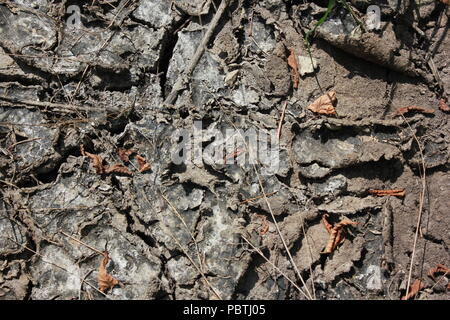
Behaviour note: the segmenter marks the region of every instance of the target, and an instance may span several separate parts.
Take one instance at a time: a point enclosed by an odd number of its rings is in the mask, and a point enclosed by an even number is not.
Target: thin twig
[[[42,139],[39,137],[35,137],[37,138],[32,138],[16,142],[17,143],[14,143],[7,148],[9,149],[7,150],[12,151],[13,148],[20,144],[26,143]]]
[[[103,256],[104,256],[104,252],[101,251],[91,246],[72,236],[68,234],[63,231],[61,231],[59,232],[66,236],[78,243],[83,245],[93,251]]]
[[[205,35],[197,48],[195,53],[188,67],[177,79],[171,91],[167,97],[164,102],[165,105],[169,105],[173,104],[176,100],[180,91],[182,91],[186,80],[191,76],[204,52],[217,25],[219,21],[226,9],[228,5],[231,0],[222,0],[220,5],[215,14]]]
[[[162,197],[169,205],[172,210],[180,220],[193,241],[196,248],[196,252],[199,263],[199,265],[196,264],[178,240],[167,227],[166,229],[172,238],[177,244],[183,252],[200,274],[204,280],[208,287],[209,287],[219,300],[223,300],[217,291],[210,283],[207,278],[202,269],[202,261],[198,244],[189,228],[181,215],[178,211],[162,192],[161,193]],[[148,198],[146,197],[146,198],[148,202]]]
[[[84,111],[97,111],[98,109],[94,107],[88,106],[80,106],[72,104],[57,103],[47,102],[28,100],[23,100],[9,97],[5,96],[0,96],[0,100],[6,101],[13,104],[18,104],[41,108],[48,108],[53,109],[57,111],[69,113]],[[111,108],[111,112],[118,112],[118,110],[112,109]]]
[[[266,193],[263,185],[261,177],[257,169],[255,164],[253,164],[253,168],[255,172],[258,179],[259,185],[263,194],[266,204],[268,208],[274,224],[278,234],[282,242],[291,263],[298,277],[302,283],[305,288],[308,295],[305,295],[303,291],[301,291],[307,299],[313,300],[313,297],[310,292],[303,278],[296,265],[288,247],[284,238],[280,230],[277,222]],[[228,122],[235,128],[240,135],[247,149],[251,151],[247,143],[240,130],[237,130],[236,126],[227,118]]]
[[[304,295],[308,298],[312,300],[313,298],[296,264],[295,263],[293,258],[288,247],[279,227],[275,217],[269,201],[268,200],[267,195],[263,186],[261,177],[260,176],[258,171],[257,170],[255,165],[253,165],[255,172],[256,172],[259,184],[264,196],[264,199],[267,205],[276,229],[279,235],[287,254],[296,273],[305,288],[307,293],[308,293],[308,296]]]
[[[449,275],[449,271],[446,271],[436,282],[430,289],[431,290],[433,290],[436,285],[444,278],[445,278],[448,273]]]
[[[256,247],[248,240],[242,235],[241,236],[257,253],[267,262],[276,270],[283,276],[300,292],[306,297],[308,297],[297,284],[293,281],[281,270],[276,266],[267,258],[264,255],[261,251],[261,250]]]
[[[97,207],[98,205],[88,207],[86,206],[79,206],[60,208],[56,207],[38,208],[20,208],[12,210],[13,209],[7,209],[1,210],[7,212],[25,211],[34,212],[51,211],[56,210],[63,211],[80,210],[93,209]]]
[[[25,245],[23,245],[8,237],[7,239],[13,242],[27,250],[35,254],[41,258],[43,262],[50,264],[66,272],[67,273],[77,277],[81,280],[82,280],[82,283],[85,283],[91,287],[98,292],[107,297],[106,294],[101,291],[95,286],[91,284],[85,280],[83,280],[77,275],[69,271],[65,268],[58,265],[50,261],[46,260],[46,257],[45,257],[39,253],[29,248]]]
[[[305,237],[309,252],[311,261],[309,265],[309,269],[311,278],[312,286],[312,290],[314,299],[316,299],[316,296],[314,282],[314,277],[312,268],[313,260],[313,255],[311,250],[311,246],[308,239],[304,225],[304,219],[302,219],[302,229],[304,237]]]
[[[247,199],[244,200],[239,203],[240,204],[244,204],[250,202],[252,202],[261,198],[265,196],[263,195],[259,195],[259,196]],[[275,192],[268,193],[267,196],[271,196],[277,193],[279,191],[275,191]]]
[[[422,175],[421,179],[422,183],[422,189],[420,194],[419,211],[418,217],[417,219],[416,230],[414,238],[413,248],[411,256],[411,260],[409,269],[407,285],[406,290],[407,294],[409,292],[411,279],[414,260],[417,243],[419,233],[422,214],[424,202],[426,187],[426,170],[424,157],[422,148],[418,139],[416,135],[412,129],[409,123],[403,115],[401,115],[409,127],[418,146],[421,158],[422,171]]]
[[[288,104],[288,101],[285,101],[282,111],[281,116],[279,122],[277,133],[277,138],[280,139],[281,135],[282,126],[285,116],[286,109]]]
[[[83,278],[80,286],[79,295],[79,300],[81,300],[81,295],[83,288],[83,283],[85,283],[85,281],[87,278],[94,270],[93,269],[89,271]]]
[[[187,258],[197,270],[201,275],[203,279],[207,285],[209,287],[219,300],[223,300],[222,299],[220,295],[217,291],[211,284],[208,280],[204,273],[198,265],[194,262],[192,258],[184,248],[178,240],[172,233],[170,230],[167,230],[172,239],[174,240],[183,252]]]
[[[7,181],[3,180],[0,179],[0,182],[12,187],[14,187],[18,189],[20,189],[19,187],[14,184]]]

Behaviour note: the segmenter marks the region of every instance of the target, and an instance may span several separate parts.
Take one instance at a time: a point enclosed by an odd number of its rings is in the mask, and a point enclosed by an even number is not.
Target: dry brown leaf
[[[429,275],[434,281],[435,279],[435,274],[438,273],[450,274],[450,268],[449,268],[442,264],[436,264],[438,265],[434,268],[431,268],[428,273],[428,277]]]
[[[450,0],[438,0],[441,2],[447,5],[449,5],[450,4]]]
[[[133,174],[127,167],[122,164],[116,164],[114,165],[105,167],[104,170],[105,173],[120,173],[124,174],[133,175]]]
[[[424,283],[420,280],[418,279],[414,281],[414,282],[411,286],[407,295],[401,298],[401,300],[408,300],[415,296],[418,292],[424,288]]]
[[[323,222],[326,228],[329,233],[329,239],[325,248],[322,252],[324,254],[332,253],[337,247],[345,241],[345,236],[343,228],[349,225],[355,225],[359,223],[346,219],[340,222],[333,227],[327,220],[329,214],[324,214],[322,218],[322,222]]]
[[[357,225],[358,223],[359,222],[355,222],[348,219],[346,219],[341,221],[333,228],[343,228],[344,226],[353,225]]]
[[[435,110],[418,106],[407,106],[409,107],[404,107],[397,109],[394,115],[396,116],[403,115],[410,112],[418,112],[428,114],[433,114]]]
[[[141,173],[147,171],[151,169],[151,168],[150,164],[148,164],[145,158],[139,155],[136,156],[138,162],[139,168],[139,170]]]
[[[93,160],[93,166],[96,170],[97,174],[107,174],[115,172],[115,173],[119,173],[131,175],[134,174],[130,171],[129,171],[127,167],[122,164],[117,164],[110,166],[104,166],[103,164],[103,160],[101,156],[89,153],[84,150],[84,146],[80,144],[80,150],[82,155],[88,157]]]
[[[308,106],[308,110],[309,110],[316,113],[330,115],[336,115],[336,112],[334,106],[337,101],[336,97],[336,93],[334,91],[330,91],[317,99],[311,104]]]
[[[103,292],[103,293],[107,293],[110,290],[115,286],[119,284],[120,284],[120,282],[109,274],[108,273],[106,269],[106,267],[109,261],[109,255],[108,251],[104,251],[103,254],[103,258],[100,264],[98,274],[98,282],[99,290]]]
[[[337,245],[337,240],[339,232],[340,234],[339,230],[335,229],[331,229],[329,239],[325,248],[323,252],[321,253],[325,254],[332,253],[335,249]],[[340,237],[342,236],[340,235],[339,235]]]
[[[368,191],[370,192],[368,193],[378,196],[393,196],[404,197],[405,195],[405,189],[395,189],[383,190],[373,189]]]
[[[325,226],[328,233],[330,234],[333,228],[333,227],[327,220],[327,219],[329,216],[328,214],[324,214],[322,217],[322,221]]]
[[[441,111],[448,112],[450,111],[450,108],[444,99],[440,99],[439,106],[439,108]]]
[[[119,148],[118,150],[118,154],[121,160],[125,162],[129,162],[129,156],[135,153],[136,153],[136,151],[131,149],[123,149]]]
[[[290,49],[290,54],[288,57],[288,64],[291,68],[291,73],[293,82],[293,86],[296,90],[298,88],[299,82],[299,75],[297,58],[294,47]]]
[[[259,199],[264,197],[264,194],[256,197],[255,197],[244,200],[239,203],[240,204],[244,204],[250,202],[252,202]],[[276,192],[266,193],[265,196],[267,197],[271,196],[277,193],[279,191],[274,191]]]
[[[86,156],[84,148],[84,146],[82,143],[80,146],[80,151],[82,156]]]
[[[262,223],[262,226],[260,230],[259,231],[260,235],[265,235],[269,230],[269,224],[266,217],[263,215],[256,215],[261,219]]]
[[[84,146],[82,145],[80,145],[80,150],[82,155],[85,156],[86,156],[93,160],[93,166],[96,170],[97,174],[101,174],[105,173],[105,169],[102,163],[103,162],[103,158],[102,160],[101,156],[89,153],[84,150]]]

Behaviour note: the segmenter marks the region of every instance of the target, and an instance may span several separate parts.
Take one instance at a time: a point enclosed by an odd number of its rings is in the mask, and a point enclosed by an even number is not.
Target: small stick
[[[280,139],[281,135],[281,131],[283,122],[285,117],[285,114],[288,103],[289,102],[285,101],[282,111],[278,127],[277,134],[277,138]]]
[[[57,103],[47,102],[28,100],[22,100],[14,98],[4,96],[0,96],[0,100],[6,101],[12,103],[27,105],[34,107],[42,108],[61,109],[59,111],[71,113],[71,112],[88,111],[95,111],[96,108],[88,106],[81,106],[70,104]],[[113,111],[115,110],[110,110]]]
[[[0,182],[12,187],[14,187],[18,189],[20,188],[14,184],[11,183],[7,181],[3,180],[0,179]],[[10,211],[14,211],[16,210],[12,210]],[[8,209],[7,211],[9,211]]]
[[[78,243],[81,244],[95,252],[103,256],[104,256],[104,253],[101,251],[92,247],[87,244],[64,232],[65,231],[61,231],[59,232],[66,236]]]
[[[208,43],[220,19],[228,5],[231,0],[222,0],[221,3],[214,16],[206,33],[196,51],[187,69],[185,69],[184,73],[179,76],[172,89],[172,90],[167,97],[164,102],[165,105],[169,105],[173,104],[176,100],[180,91],[182,91],[185,80],[192,74],[196,67],[205,50]]]
[[[26,143],[42,139],[39,137],[35,137],[37,138],[32,138],[24,140],[14,143],[7,148],[9,149],[7,150],[12,151],[12,149],[16,146],[20,144]]]
[[[250,25],[248,35],[249,37],[253,37],[253,24],[254,10],[252,7],[251,10],[249,18],[249,23]]]
[[[25,245],[23,245],[8,237],[7,239],[17,244],[27,250],[33,253],[42,258],[42,261],[46,263],[50,264],[58,268],[59,268],[69,274],[79,277],[80,276],[78,276],[64,268],[50,261],[47,261],[45,257],[39,253],[29,248]],[[106,298],[106,294],[102,292],[96,287],[85,280],[81,281],[85,283],[88,285],[98,292],[105,296]]]
[[[421,158],[422,169],[423,173],[421,177],[422,187],[420,194],[419,209],[416,227],[416,230],[414,238],[413,249],[411,255],[411,260],[409,268],[408,278],[406,292],[408,294],[410,289],[412,272],[417,243],[420,227],[422,215],[423,207],[425,199],[426,185],[426,169],[424,157],[423,150],[418,139],[416,135],[412,129],[409,123],[403,115],[401,115],[411,131],[419,149]]]
[[[257,248],[248,240],[243,236],[241,234],[241,236],[257,253],[267,262],[276,270],[283,276],[285,277],[287,281],[288,281],[300,292],[306,297],[308,298],[308,297],[297,284],[293,281],[267,258],[264,255],[261,251],[261,250]]]
[[[252,198],[247,199],[240,202],[239,204],[243,204],[254,201],[255,200],[257,200],[264,197],[264,195],[262,195]],[[279,191],[274,191],[276,192],[269,193],[265,195],[268,196],[268,197],[273,195],[277,193]]]
[[[180,242],[174,237],[170,230],[169,231],[171,236],[194,266],[201,275],[206,283],[219,300],[223,300],[217,291],[210,283],[206,277],[202,269],[202,261],[199,246],[198,248],[198,243],[195,238],[185,221],[181,215],[175,207],[161,191],[161,197],[165,200],[172,210],[181,221],[187,231],[192,239],[196,249],[197,256],[199,263],[198,267],[193,260],[187,252],[182,246]],[[147,201],[149,202],[147,197]]]

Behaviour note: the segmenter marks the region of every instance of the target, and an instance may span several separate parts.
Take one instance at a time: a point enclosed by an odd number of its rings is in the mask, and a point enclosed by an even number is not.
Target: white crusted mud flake
[[[316,68],[317,68],[318,64],[316,59],[308,56],[298,56],[298,58],[299,72],[301,76],[305,76],[304,75],[313,73]]]
[[[315,162],[327,167],[335,169],[347,167],[355,164],[376,161],[378,161],[383,158],[387,160],[395,158],[400,152],[398,148],[390,144],[376,141],[369,141],[365,138],[357,136],[352,136],[345,139],[341,139],[331,138],[324,142],[317,136],[308,131],[304,131],[294,139],[293,149],[297,160],[300,164],[310,164]]]
[[[132,14],[132,16],[140,20],[144,21],[157,28],[166,27],[172,23],[173,19],[170,13],[170,1],[152,0],[142,0]]]
[[[57,130],[46,126],[21,126],[20,131],[25,135],[25,139],[29,140],[29,142],[18,144],[11,150],[17,157],[17,165],[22,169],[32,166],[33,167],[40,165],[49,157],[55,154],[55,151],[53,147],[53,142],[57,134]],[[0,122],[7,122],[23,124],[36,124],[45,123],[43,116],[39,111],[32,111],[25,109],[10,108],[6,109],[0,107]],[[4,131],[3,127],[0,131]]]
[[[38,284],[32,288],[31,298],[34,300],[48,300],[56,297],[63,300],[68,300],[78,296],[80,288],[82,275],[79,267],[76,263],[64,250],[65,249],[52,245],[46,245],[40,249],[40,255],[46,258],[36,257],[36,262],[30,265],[30,269],[31,275]],[[55,267],[53,264],[60,266],[61,268]]]

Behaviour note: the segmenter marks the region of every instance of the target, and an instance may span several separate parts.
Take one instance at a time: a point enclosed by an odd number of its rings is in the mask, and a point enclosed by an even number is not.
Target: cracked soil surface
[[[324,23],[310,36],[310,53],[305,38],[327,11],[327,1],[265,0],[124,0],[120,1],[12,0],[0,2],[0,299],[339,299],[401,299],[416,279],[424,283],[414,299],[449,299],[450,276],[441,273],[433,279],[427,273],[439,263],[450,268],[450,181],[449,166],[450,126],[445,105],[450,93],[450,39],[448,35],[450,7],[441,1],[365,0],[337,1]],[[178,142],[172,135],[178,129],[192,130],[195,121],[202,121],[201,149],[222,141],[214,134],[232,128],[280,133],[278,171],[266,170],[270,163],[228,162],[247,153],[242,146],[221,165],[206,159],[176,165],[171,159]],[[322,219],[326,213],[332,226],[347,218],[359,224],[346,227],[343,241],[329,254],[322,253],[330,238]],[[319,97],[330,90],[336,93],[335,115],[315,114],[306,108]],[[107,272],[121,283],[103,293],[98,288],[99,267],[106,249],[110,255]],[[381,27],[371,31],[364,27],[367,7],[372,4],[381,8]],[[287,61],[293,51],[298,61],[299,83],[295,89],[292,68]],[[398,117],[398,110],[410,105],[434,110],[430,113],[410,112]],[[404,196],[377,196],[372,190],[404,190]],[[81,20],[75,26],[67,7],[77,5]],[[119,149],[135,150],[126,162],[120,156]],[[117,164],[122,168],[108,173],[105,167]],[[142,171],[139,155],[151,168]],[[103,159],[95,166],[94,154]]]

